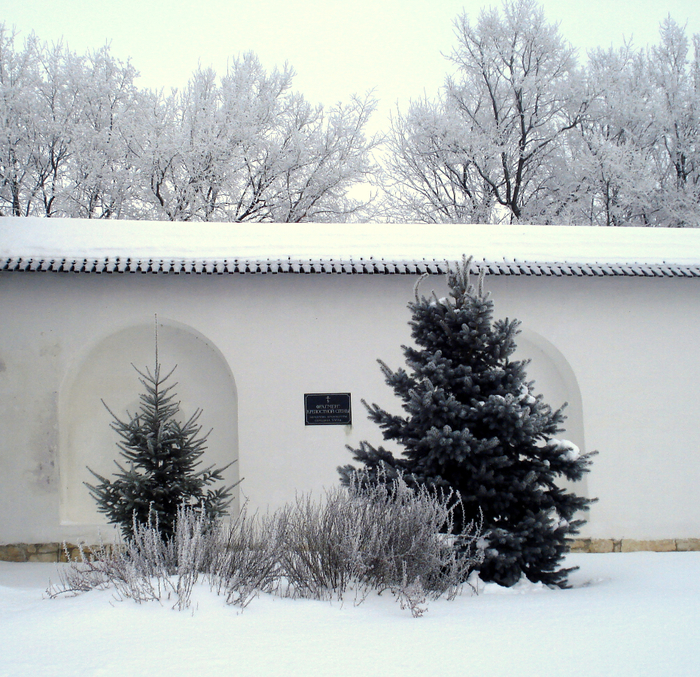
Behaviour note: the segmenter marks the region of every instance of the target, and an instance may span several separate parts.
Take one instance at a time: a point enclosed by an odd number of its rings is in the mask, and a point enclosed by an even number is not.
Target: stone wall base
[[[0,545],[0,561],[19,562],[67,562],[69,557],[71,560],[80,559],[80,550],[77,545],[69,543],[50,543],[28,544],[20,543],[18,544]],[[85,548],[88,552],[90,548]]]
[[[624,539],[595,539],[586,538],[573,540],[569,551],[576,553],[600,553],[644,551],[665,552],[700,551],[700,538],[646,540]],[[0,561],[19,562],[65,562],[68,558],[75,560],[80,558],[79,546],[72,544],[52,543],[30,544],[21,544],[0,545]],[[90,546],[85,549],[90,552]]]
[[[630,539],[595,539],[585,538],[583,539],[576,539],[571,543],[570,551],[577,553],[633,552],[640,551],[667,552],[700,551],[700,538],[644,540]]]

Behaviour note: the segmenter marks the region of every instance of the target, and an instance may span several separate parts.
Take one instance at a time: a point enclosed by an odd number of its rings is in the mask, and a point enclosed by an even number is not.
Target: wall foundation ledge
[[[64,543],[52,542],[50,543],[40,543],[32,544],[20,543],[16,544],[0,545],[0,561],[15,562],[64,562],[68,561],[67,557],[73,560],[80,559],[80,547],[71,543]],[[88,553],[91,548],[84,548]]]
[[[570,548],[571,553],[601,553],[646,551],[655,552],[679,552],[700,551],[700,538],[642,540],[634,539],[602,539],[585,538],[572,540]],[[71,560],[80,560],[80,548],[77,544],[52,542],[46,543],[27,544],[23,543],[0,545],[0,561],[13,562],[67,562],[66,551]],[[86,553],[99,549],[99,547],[83,546]]]
[[[575,539],[571,542],[570,551],[574,553],[596,553],[648,551],[653,552],[677,552],[700,551],[700,538],[666,539],[651,539],[647,540],[635,539],[601,539],[586,538],[582,539]]]

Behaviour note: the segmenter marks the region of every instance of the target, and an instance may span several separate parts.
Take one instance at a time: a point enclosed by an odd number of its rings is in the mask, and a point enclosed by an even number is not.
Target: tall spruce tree
[[[146,391],[140,395],[141,404],[137,413],[122,421],[103,403],[113,418],[111,426],[121,439],[117,444],[121,457],[126,461],[124,465],[115,460],[118,470],[113,481],[87,468],[100,481],[97,485],[86,484],[100,511],[108,516],[109,522],[120,526],[124,538],[132,538],[134,520],[138,523],[156,522],[163,539],[173,536],[178,508],[184,505],[203,509],[208,518],[215,519],[224,515],[230,503],[234,486],[211,488],[211,484],[223,480],[223,473],[231,464],[221,468],[207,467],[199,470],[208,436],[201,434],[201,427],[198,422],[203,410],[199,409],[184,423],[178,422],[179,404],[175,399],[174,389],[177,384],[165,385],[175,368],[162,378],[156,346],[156,361],[153,373],[147,368],[144,373],[134,366]]]
[[[361,442],[358,449],[349,448],[374,482],[401,473],[409,483],[459,491],[464,505],[463,520],[478,519],[483,512],[486,545],[485,558],[479,568],[481,579],[511,587],[524,575],[531,581],[565,587],[569,570],[560,566],[571,536],[576,534],[583,522],[574,515],[588,508],[592,500],[575,495],[556,482],[562,477],[575,482],[589,469],[591,453],[583,454],[571,442],[554,439],[564,418],[562,409],[554,410],[532,391],[534,383],[526,380],[526,361],[511,360],[520,322],[511,319],[493,321],[493,302],[483,290],[483,274],[475,288],[470,282],[471,259],[462,261],[448,277],[451,298],[419,297],[417,288],[414,302],[408,304],[412,312],[411,333],[417,347],[402,346],[408,368],[395,371],[379,360],[385,379],[401,400],[406,415],[395,415],[363,401],[371,419],[381,427],[384,439],[394,441],[403,447],[401,458],[382,447]],[[351,465],[338,468],[344,485],[358,469]]]

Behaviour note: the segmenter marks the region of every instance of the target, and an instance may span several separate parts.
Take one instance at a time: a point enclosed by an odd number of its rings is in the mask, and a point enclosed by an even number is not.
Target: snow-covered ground
[[[424,617],[414,618],[388,595],[372,596],[362,604],[285,599],[266,595],[255,598],[244,611],[229,607],[204,585],[195,590],[193,610],[175,611],[166,604],[116,601],[110,591],[96,591],[72,598],[48,599],[42,596],[50,577],[55,581],[57,565],[0,563],[0,677],[81,677],[215,675],[372,677],[429,677],[433,675],[496,677],[597,677],[680,677],[700,674],[700,553],[570,554],[567,563],[581,566],[571,577],[572,590],[553,590],[527,584],[508,590],[492,585],[484,586],[477,597],[466,593],[452,601],[431,602]]]

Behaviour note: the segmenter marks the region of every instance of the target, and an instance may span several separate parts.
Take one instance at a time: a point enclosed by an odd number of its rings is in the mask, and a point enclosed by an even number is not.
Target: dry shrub
[[[61,570],[59,584],[46,591],[51,597],[113,587],[119,597],[142,601],[175,599],[174,608],[188,608],[193,587],[202,576],[228,603],[244,608],[258,592],[275,592],[286,596],[322,599],[341,598],[350,584],[358,588],[360,602],[370,590],[391,590],[402,606],[418,617],[426,611],[426,599],[453,598],[483,555],[476,545],[481,532],[481,524],[470,524],[458,533],[454,533],[454,512],[462,505],[458,496],[408,487],[402,478],[371,485],[359,478],[347,488],[328,489],[321,501],[305,495],[269,516],[249,515],[245,507],[229,525],[209,521],[201,510],[183,506],[178,513],[175,532],[171,538],[163,538],[156,520],[150,518],[146,524],[134,524],[133,537],[120,546],[80,552],[80,558]]]
[[[212,587],[219,594],[225,595],[227,603],[236,605],[244,608],[258,592],[275,592],[278,586],[280,577],[280,554],[282,547],[282,537],[276,516],[250,516],[245,505],[238,515],[229,526],[219,531],[219,537],[212,551],[211,563],[207,570]]]

